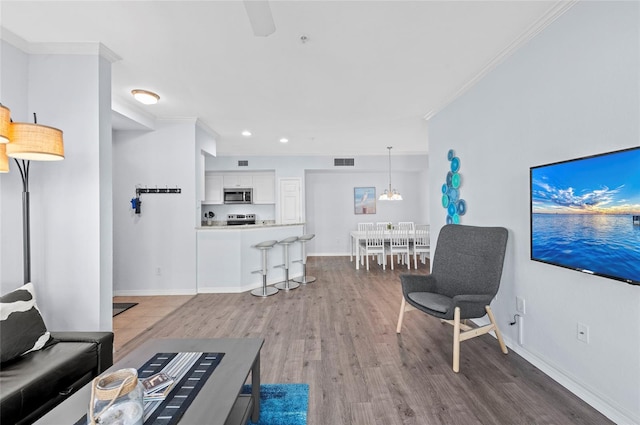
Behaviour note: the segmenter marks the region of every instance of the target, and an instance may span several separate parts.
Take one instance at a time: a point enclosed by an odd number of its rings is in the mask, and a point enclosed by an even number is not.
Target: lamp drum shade
[[[60,160],[64,159],[63,132],[58,129],[38,124],[24,123],[11,123],[9,135],[10,143],[6,145],[7,149],[7,155],[12,158],[28,160],[47,161]]]
[[[9,159],[6,154],[6,144],[0,143],[0,173],[5,173],[9,172]]]
[[[0,144],[5,144],[9,142],[10,115],[10,110],[4,106],[0,105]]]

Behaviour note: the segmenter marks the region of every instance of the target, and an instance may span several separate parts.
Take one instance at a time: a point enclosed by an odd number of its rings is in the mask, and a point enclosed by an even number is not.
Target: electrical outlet
[[[589,326],[586,325],[578,322],[577,325],[577,339],[580,341],[588,344],[589,342]]]
[[[517,312],[524,315],[526,312],[525,303],[525,299],[521,297],[516,297],[516,308]]]
[[[156,270],[156,276],[161,276],[162,272],[161,267],[157,267]]]

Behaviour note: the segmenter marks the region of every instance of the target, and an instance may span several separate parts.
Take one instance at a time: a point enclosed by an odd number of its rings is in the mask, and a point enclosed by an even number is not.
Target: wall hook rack
[[[141,204],[140,195],[144,193],[149,194],[153,193],[158,194],[181,194],[181,188],[167,188],[169,187],[161,188],[157,188],[157,186],[154,188],[136,188],[136,197],[131,199],[131,207],[135,210],[135,214],[141,214]]]
[[[143,193],[164,193],[177,194],[181,193],[181,189],[179,188],[159,188],[155,187],[157,188],[136,188],[136,195],[139,195]]]

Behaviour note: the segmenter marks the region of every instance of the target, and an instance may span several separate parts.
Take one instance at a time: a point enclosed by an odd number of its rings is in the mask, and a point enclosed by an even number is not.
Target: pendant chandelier
[[[385,189],[383,193],[379,196],[378,200],[382,201],[385,200],[401,200],[403,199],[399,192],[395,189],[392,189],[391,180],[391,152],[392,146],[387,146],[389,157],[389,184],[388,189]]]

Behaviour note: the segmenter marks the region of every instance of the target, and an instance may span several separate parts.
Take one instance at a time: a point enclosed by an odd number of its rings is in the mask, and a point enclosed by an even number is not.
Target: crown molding
[[[0,27],[0,38],[5,41],[17,48],[27,53],[29,49],[29,43],[25,40],[14,33],[10,31],[3,27]]]
[[[501,63],[509,57],[537,35],[572,7],[580,0],[567,0],[556,3],[545,12],[545,14],[532,24],[518,37],[504,48],[486,64],[470,79],[438,105],[432,109],[423,116],[424,120],[429,120],[448,105],[461,96],[474,86]]]
[[[122,58],[103,44],[98,42],[51,43],[40,42],[32,43],[27,41],[3,27],[2,26],[0,34],[1,38],[21,50],[29,54],[46,54],[89,55],[98,55],[106,59],[111,63],[120,61]]]
[[[196,121],[196,126],[200,127],[205,132],[216,140],[220,140],[221,136],[214,130],[208,125],[199,118],[197,118]]]
[[[136,104],[128,101],[119,96],[112,96],[111,108],[113,112],[117,113],[130,120],[150,130],[154,130],[156,126],[156,117],[152,114],[144,110]]]

